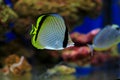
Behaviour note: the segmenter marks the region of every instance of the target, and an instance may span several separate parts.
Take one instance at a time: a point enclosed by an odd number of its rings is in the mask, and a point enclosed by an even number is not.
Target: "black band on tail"
[[[66,48],[68,43],[68,30],[66,26],[66,28],[64,38],[63,44],[63,48]]]
[[[45,15],[45,17],[44,15],[39,23],[39,25],[37,31],[35,38],[35,42],[37,40],[38,34],[41,27],[43,23],[48,16],[49,15]]]

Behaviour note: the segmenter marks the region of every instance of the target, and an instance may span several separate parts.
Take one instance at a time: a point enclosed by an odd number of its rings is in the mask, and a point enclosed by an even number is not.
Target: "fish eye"
[[[117,30],[120,30],[120,28],[118,27],[114,28]]]

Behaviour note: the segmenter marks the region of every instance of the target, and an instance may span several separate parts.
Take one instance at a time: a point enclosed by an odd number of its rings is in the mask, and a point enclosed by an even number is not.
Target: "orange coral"
[[[5,59],[5,65],[8,66],[8,67],[10,71],[11,72],[15,75],[22,75],[23,73],[31,71],[31,67],[32,68],[30,64],[28,63],[26,59],[23,59],[23,63],[22,61],[21,64],[17,66],[13,67],[13,65],[19,63],[21,58],[17,55],[14,54],[9,56]],[[10,69],[13,68],[13,71]]]

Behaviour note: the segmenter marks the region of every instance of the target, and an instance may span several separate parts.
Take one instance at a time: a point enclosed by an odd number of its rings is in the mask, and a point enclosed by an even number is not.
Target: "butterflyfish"
[[[36,26],[32,25],[32,29],[30,33],[32,35],[32,39],[31,41],[33,46],[37,48],[38,49],[46,49],[55,50],[59,50],[72,46],[74,46],[74,44],[71,39],[69,34],[67,26],[66,27],[65,22],[63,18],[63,17],[58,14],[43,14],[39,16],[37,20]]]
[[[91,44],[90,46],[92,52],[92,50],[101,51],[106,50],[110,48],[115,45],[117,45],[120,41],[120,30],[119,26],[114,24],[115,25],[109,25],[104,28],[99,32],[98,33],[93,40],[92,46]]]

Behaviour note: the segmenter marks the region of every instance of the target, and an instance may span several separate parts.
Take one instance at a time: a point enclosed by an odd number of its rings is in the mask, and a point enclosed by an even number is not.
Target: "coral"
[[[105,62],[111,58],[110,51],[106,51],[104,52],[95,52],[95,53],[91,60],[91,65],[95,66],[99,66],[103,64]]]
[[[57,64],[57,66],[51,69],[48,69],[48,73],[52,73],[57,74],[66,75],[71,74],[75,72],[75,69],[74,68],[63,65],[59,65],[59,67]]]
[[[8,67],[11,73],[13,73],[14,75],[23,75],[24,73],[29,72],[31,71],[32,68],[31,65],[27,61],[26,59],[24,59],[22,61],[20,60],[21,58],[17,55],[14,54],[7,57],[7,58],[5,58],[5,66],[8,66]],[[17,63],[19,63],[19,62],[22,64],[13,67],[13,65],[16,65]],[[20,61],[21,61],[21,62]]]
[[[89,64],[91,59],[90,55],[91,57],[90,52],[90,51],[89,47],[85,46],[80,46],[82,47],[74,47],[68,48],[64,50],[63,49],[62,55],[62,59],[63,57],[64,61],[71,62],[73,62],[80,66],[84,66]]]
[[[88,46],[86,46],[87,43],[91,43],[91,42],[93,38],[96,34],[95,32],[88,34],[73,33],[72,32],[71,37],[75,43],[75,47],[66,49],[63,51],[57,51],[41,50],[37,50],[32,47],[30,43],[30,38],[29,33],[31,26],[31,22],[32,24],[36,22],[36,18],[41,14],[48,13],[58,13],[62,15],[65,18],[66,22],[66,23],[71,24],[70,26],[72,27],[78,23],[82,23],[83,20],[85,16],[90,16],[93,18],[99,15],[102,5],[102,1],[100,0],[11,0],[13,3],[13,9],[9,7],[4,4],[0,5],[0,40],[2,44],[1,43],[0,50],[1,54],[0,55],[0,65],[2,65],[4,64],[3,60],[8,56],[14,53],[16,53],[17,56],[20,56],[31,57],[31,54],[34,55],[35,59],[39,61],[39,63],[43,64],[49,64],[50,66],[58,62],[59,61],[61,61],[61,57],[66,61],[73,61],[80,65],[85,65],[89,63],[91,58],[89,52],[90,54],[90,50]],[[15,39],[10,40],[11,38],[10,34],[6,36],[6,34],[9,32],[15,35]],[[62,53],[62,57],[61,54],[58,53]],[[17,73],[17,71],[14,72]],[[6,41],[7,38],[7,43]],[[21,71],[21,66],[20,69]],[[12,28],[11,26],[12,24]]]
[[[45,77],[45,80],[49,79],[54,80],[76,80],[75,76],[73,75],[76,71],[76,69],[75,68],[70,66],[67,64],[63,62],[60,63],[54,67],[49,69],[44,73],[40,76],[41,77],[39,78],[44,80]]]
[[[41,15],[39,14],[50,13],[58,13],[65,17],[69,23],[73,24],[71,25],[75,24],[74,25],[77,23],[81,23],[84,17],[84,16],[89,15],[93,17],[94,17],[100,13],[102,4],[102,1],[98,0],[72,0],[64,1],[66,0],[43,0],[45,1],[39,0],[18,0],[14,6],[15,11],[20,15],[23,16],[30,16],[32,17]]]
[[[18,16],[15,12],[16,11],[14,11],[10,8],[7,6],[4,5],[0,6],[0,12],[1,10],[0,15],[0,22],[4,23],[8,21],[9,20],[13,20],[19,17]]]
[[[58,13],[62,15],[65,18],[66,22],[72,24],[71,27],[77,23],[81,23],[84,17],[85,16],[89,14],[94,10],[98,10],[97,8],[98,6],[100,7],[102,6],[102,2],[97,2],[98,0],[93,1],[91,0],[87,0],[87,2],[86,2],[82,0],[70,0],[66,1],[62,0],[41,0],[11,0],[13,4],[12,3],[13,7],[11,8],[5,5],[4,0],[0,6],[0,42],[2,43],[0,47],[1,56],[0,58],[0,62],[1,66],[3,64],[2,60],[9,55],[15,53],[20,56],[22,55],[26,57],[30,57],[32,53],[41,53],[39,57],[39,55],[35,56],[36,57],[40,60],[41,60],[40,62],[44,61],[50,56],[53,58],[48,61],[55,63],[58,62],[60,57],[61,57],[60,54],[58,56],[58,53],[61,53],[61,51],[57,51],[41,50],[37,52],[37,50],[34,50],[30,43],[30,38],[29,32],[31,28],[31,22],[32,24],[36,23],[36,19],[40,14],[47,13]],[[97,11],[97,14],[101,12]],[[48,55],[49,52],[52,55]],[[11,35],[12,34],[14,35]],[[44,54],[45,53],[47,54]]]
[[[97,29],[95,30],[94,30],[88,33],[89,34],[84,34],[76,32],[72,33],[71,36],[72,39],[76,46],[77,45],[81,45],[79,44],[83,45],[86,44],[91,43],[94,37],[100,30],[101,29]]]

